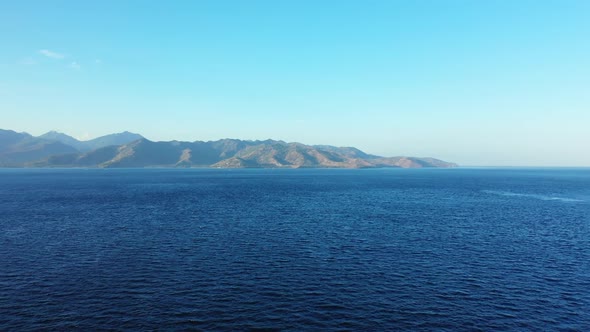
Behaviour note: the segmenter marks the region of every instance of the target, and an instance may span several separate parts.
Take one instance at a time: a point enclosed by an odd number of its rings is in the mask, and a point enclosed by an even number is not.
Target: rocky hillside
[[[190,142],[173,141],[169,142],[153,142],[142,137],[122,144],[99,144],[98,148],[88,150],[88,146],[77,144],[75,139],[63,134],[51,132],[40,137],[0,130],[0,166],[9,167],[100,167],[104,168],[145,167],[204,167],[227,168],[364,168],[387,167],[415,168],[428,167],[455,167],[455,164],[432,158],[400,157],[387,158],[368,154],[355,148],[318,145],[313,146],[272,140],[258,141],[247,141],[231,139],[204,142],[200,141]],[[123,133],[113,137],[133,138],[138,134]],[[14,134],[22,136],[14,138]]]
[[[79,151],[85,152],[108,146],[125,144],[143,138],[141,135],[133,133],[127,131],[120,133],[111,134],[99,137],[91,140],[81,141],[63,133],[53,131],[47,133],[38,137],[43,139],[57,141],[73,147]]]
[[[18,167],[29,161],[39,160],[55,155],[74,153],[78,151],[74,148],[58,141],[50,140],[34,137],[26,133],[19,133],[9,130],[0,130],[0,167]]]

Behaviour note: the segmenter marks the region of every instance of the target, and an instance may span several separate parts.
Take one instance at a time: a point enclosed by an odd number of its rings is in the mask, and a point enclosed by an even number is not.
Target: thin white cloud
[[[95,59],[95,63],[97,64],[101,64],[102,62],[102,60],[100,59]]]
[[[77,70],[81,69],[81,66],[75,61],[73,62],[71,62],[69,66],[71,68]]]
[[[25,57],[19,61],[19,64],[24,65],[33,65],[37,64],[37,61],[31,57]]]
[[[44,49],[40,50],[39,49],[39,53],[47,57],[55,59],[61,59],[65,58],[65,55],[59,53]]]

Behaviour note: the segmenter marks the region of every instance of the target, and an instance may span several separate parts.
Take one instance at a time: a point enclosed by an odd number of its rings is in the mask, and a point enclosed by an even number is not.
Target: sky
[[[303,0],[126,1],[18,1],[0,1],[0,128],[39,135],[54,129],[84,140],[128,129],[152,140],[274,139],[304,143],[357,147],[367,152],[385,156],[430,156],[468,166],[590,166],[590,1],[464,0],[307,1]]]

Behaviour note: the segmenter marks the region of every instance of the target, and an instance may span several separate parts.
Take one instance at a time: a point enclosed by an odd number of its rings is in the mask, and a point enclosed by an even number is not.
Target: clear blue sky
[[[379,155],[433,156],[465,165],[553,165],[590,166],[590,1],[543,0],[463,1],[414,0],[356,1],[245,1],[1,1],[0,5],[0,128],[39,134],[55,129],[83,139],[126,130],[140,133],[152,140],[211,140],[223,138],[258,139],[272,138],[305,143],[354,146]]]

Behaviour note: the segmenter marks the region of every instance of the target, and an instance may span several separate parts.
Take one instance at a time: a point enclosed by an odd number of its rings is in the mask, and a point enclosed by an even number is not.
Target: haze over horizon
[[[104,1],[93,3],[66,1],[43,2],[25,1],[0,3],[0,45],[0,128],[38,135],[54,130],[85,140],[112,133],[132,131],[154,141],[235,139],[254,140],[274,139],[292,142],[355,147],[369,153],[385,156],[429,156],[465,165],[498,166],[589,166],[590,82],[590,1],[458,1],[441,2],[361,1],[284,2],[262,1],[216,1],[149,3],[130,1]]]

